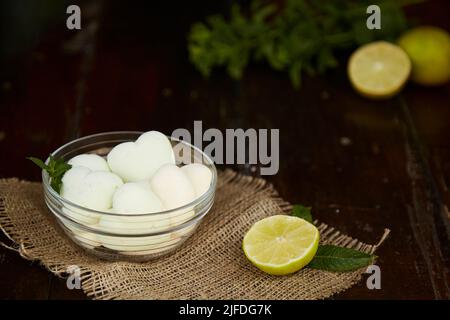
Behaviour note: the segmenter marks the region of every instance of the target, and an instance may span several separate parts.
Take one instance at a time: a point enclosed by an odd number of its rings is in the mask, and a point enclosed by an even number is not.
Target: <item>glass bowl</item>
[[[211,169],[212,179],[208,191],[190,203],[181,207],[171,210],[154,213],[138,214],[122,214],[92,210],[78,205],[63,198],[50,186],[50,180],[46,171],[42,171],[42,177],[46,204],[56,219],[58,223],[71,240],[91,254],[104,259],[112,260],[145,261],[164,255],[180,247],[192,234],[213,205],[217,179],[217,172],[214,164],[210,157],[194,146],[186,142],[172,137],[168,137],[174,150],[177,166],[194,162],[201,163]],[[143,132],[122,131],[124,132],[107,132],[83,137],[67,143],[52,153],[53,157],[68,160],[77,155],[87,153],[93,153],[105,157],[113,147],[122,142],[135,141]]]

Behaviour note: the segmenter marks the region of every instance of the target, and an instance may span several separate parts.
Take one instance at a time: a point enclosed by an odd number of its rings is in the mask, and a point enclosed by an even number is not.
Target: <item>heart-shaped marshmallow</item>
[[[160,200],[152,191],[149,182],[143,181],[141,182],[132,182],[126,183],[119,188],[118,188],[113,197],[113,211],[122,214],[142,214],[153,213],[163,211],[163,205]]]
[[[79,167],[73,167],[64,174],[62,181],[61,196],[66,199],[74,203],[92,210],[104,211],[111,208],[113,195],[117,188],[121,186],[123,183],[120,177],[111,172],[101,171],[92,171],[85,167],[81,166]]]
[[[147,213],[156,213],[164,210],[162,203],[159,199],[152,191],[148,182],[143,181],[141,182],[132,182],[126,183],[115,192],[113,199],[113,208],[110,212],[122,214],[120,216],[114,215],[106,215],[102,216],[97,227],[100,231],[123,236],[103,235],[98,236],[103,246],[111,249],[124,252],[128,254],[142,254],[143,251],[156,251],[161,248],[165,247],[167,242],[171,240],[170,234],[157,235],[144,237],[123,237],[129,235],[148,234],[154,232],[162,231],[170,227],[170,222],[168,218],[157,214],[153,215]],[[132,214],[134,216],[126,216]]]
[[[93,171],[110,171],[110,169],[105,159],[98,155],[92,154],[81,154],[71,158],[68,162],[68,164],[72,165],[72,167],[81,166],[85,167]]]
[[[197,197],[199,197],[205,193],[209,188],[211,184],[212,177],[212,173],[210,169],[206,166],[202,164],[198,163],[193,163],[181,167],[181,169],[186,175],[189,179],[194,188]]]
[[[132,182],[150,179],[157,170],[164,164],[175,164],[175,158],[170,141],[166,136],[159,132],[155,131],[151,131],[143,134],[134,142],[128,142],[122,143],[114,147],[109,153],[107,157],[107,161],[111,170],[122,178],[126,182]]]
[[[157,195],[164,205],[165,209],[170,210],[183,206],[193,201],[196,197],[194,189],[189,179],[180,168],[173,164],[166,164],[159,168],[153,176],[150,182],[151,187],[154,193]]]

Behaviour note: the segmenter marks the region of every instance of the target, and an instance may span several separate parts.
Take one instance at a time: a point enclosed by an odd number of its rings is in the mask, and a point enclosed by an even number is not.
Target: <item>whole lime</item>
[[[450,78],[450,35],[444,30],[436,27],[428,26],[422,26],[410,30],[403,34],[398,41],[399,46],[403,48],[410,58],[412,62],[412,70],[411,77],[413,81],[419,84],[430,86],[445,84]]]

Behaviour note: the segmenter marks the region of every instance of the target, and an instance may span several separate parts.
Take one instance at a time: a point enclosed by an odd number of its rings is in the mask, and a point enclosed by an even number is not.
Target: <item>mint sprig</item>
[[[374,255],[348,248],[331,245],[319,245],[318,249],[313,259],[308,265],[309,268],[327,271],[338,272],[346,272],[353,271],[372,264],[377,257]],[[291,215],[301,218],[311,223],[312,223],[313,219],[311,214],[311,210],[312,209],[299,204],[293,206]]]
[[[311,208],[303,206],[304,205],[296,204],[298,205],[294,205],[292,209],[292,215],[303,219],[311,223],[313,222],[311,211]]]
[[[28,160],[30,160],[39,167],[44,170],[49,174],[51,187],[57,192],[59,193],[62,185],[62,177],[72,166],[64,161],[63,159],[56,159],[50,154],[48,164],[45,164],[45,162],[38,158],[34,157],[27,157]]]
[[[337,272],[346,272],[355,270],[369,265],[373,263],[376,257],[376,256],[352,249],[348,248],[331,245],[320,245],[312,261],[308,265],[309,268]]]
[[[324,0],[290,0],[282,1],[282,5],[260,0],[251,0],[249,6],[233,5],[229,15],[215,15],[207,17],[205,22],[198,22],[193,25],[188,36],[189,59],[204,76],[209,76],[214,68],[224,68],[232,79],[241,79],[249,63],[265,61],[273,70],[286,72],[295,88],[300,87],[303,74],[313,75],[337,67],[337,57],[341,52],[375,40],[395,40],[397,36],[407,28],[407,20],[401,7],[420,0],[389,1],[391,0],[376,1],[383,15],[383,27],[379,30],[370,30],[366,27],[367,7],[374,1],[364,0],[357,1],[339,0],[328,1]]]

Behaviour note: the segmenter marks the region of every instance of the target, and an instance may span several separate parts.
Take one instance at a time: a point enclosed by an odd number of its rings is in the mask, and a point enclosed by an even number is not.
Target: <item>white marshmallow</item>
[[[105,159],[98,155],[94,154],[82,154],[74,157],[69,160],[68,163],[74,167],[82,166],[88,168],[93,171],[110,171],[110,169]]]
[[[71,207],[63,207],[62,209],[65,215],[70,217],[73,220],[77,220],[78,224],[64,218],[57,217],[60,223],[64,224],[64,231],[69,234],[72,239],[76,242],[81,242],[81,245],[88,248],[93,249],[93,248],[101,245],[99,241],[95,232],[90,232],[80,227],[80,224],[85,225],[89,225],[90,227],[94,227],[90,223],[93,219],[89,220],[87,216],[83,214],[82,217],[83,221],[79,221],[80,214],[82,214],[83,210],[78,209]],[[97,224],[99,219],[99,215],[95,215]],[[87,214],[91,213],[87,211],[83,212]]]
[[[111,208],[113,195],[117,188],[121,186],[123,183],[119,176],[111,172],[101,171],[92,171],[84,167],[73,167],[63,176],[62,181],[61,196],[74,203],[92,210],[104,211]]]
[[[194,188],[188,178],[178,166],[171,164],[166,164],[159,168],[157,172],[153,176],[150,182],[152,190],[159,198],[162,202],[166,210],[174,209],[185,205],[191,202],[196,198]]]
[[[148,234],[153,232],[157,232],[166,230],[171,227],[168,217],[155,216],[149,215],[136,216],[116,215],[117,216],[112,215],[108,216],[105,215],[100,218],[98,225],[94,227],[100,231],[107,232],[112,234],[127,235],[131,235]]]
[[[100,215],[96,213],[90,211],[84,210],[65,204],[66,205],[62,208],[62,212],[72,220],[84,225],[93,225],[98,223],[100,218]],[[67,226],[67,224],[65,220],[61,220],[63,221],[61,222]]]
[[[193,207],[181,210],[176,210],[175,212],[171,212],[170,215],[170,223],[172,227],[178,226],[179,225],[187,221],[193,217],[194,217],[195,213],[195,212]]]
[[[148,182],[129,182],[118,188],[113,197],[113,210],[118,213],[125,214],[143,214],[163,211],[163,205],[160,200],[152,191]]]
[[[168,163],[175,164],[175,158],[170,141],[166,136],[159,132],[155,131],[151,131],[143,134],[134,142],[128,142],[122,143],[114,147],[109,153],[107,157],[107,161],[111,170],[123,178],[125,182],[132,182],[150,179],[155,172],[163,165]]]
[[[197,226],[197,224],[193,224],[179,230],[178,230],[171,234],[172,238],[181,240],[189,237],[193,232]]]
[[[166,250],[168,246],[172,245],[180,239],[171,239],[170,234],[165,235],[159,235],[143,237],[133,237],[98,235],[97,238],[104,247],[131,255],[135,255],[148,254],[160,252]]]
[[[193,163],[181,167],[181,170],[186,174],[194,188],[197,197],[202,196],[209,188],[211,184],[212,177],[212,173],[210,169],[206,166],[202,164],[198,163]]]
[[[62,179],[63,184],[60,192],[61,196],[73,202],[75,202],[66,197],[72,198],[71,194],[74,192],[68,190],[73,190],[83,183],[84,178],[91,173],[91,170],[83,166],[81,167],[73,167],[65,173]],[[99,215],[95,213],[85,210],[83,210],[67,204],[66,203],[62,209],[62,212],[71,219],[81,224],[90,225],[98,223],[99,219]],[[66,226],[67,224],[63,219],[62,221]],[[82,205],[80,202],[76,204]]]
[[[151,213],[159,212],[164,210],[162,203],[152,191],[148,182],[135,182],[122,185],[115,193],[113,197],[113,207],[110,212],[121,214],[122,215],[106,215],[102,216],[97,227],[99,230],[110,233],[115,234],[131,235],[136,234],[144,234],[158,231],[166,229],[171,226],[167,217],[161,217],[161,215],[147,215]],[[142,216],[126,216],[130,214],[142,214]]]
[[[113,199],[113,208],[111,212],[123,214],[121,216],[113,215],[103,215],[100,220],[96,228],[101,231],[124,236],[104,235],[99,235],[98,237],[104,247],[130,254],[144,254],[156,252],[163,249],[169,243],[172,241],[170,234],[157,235],[142,237],[126,237],[126,235],[138,235],[167,230],[170,226],[170,221],[166,214],[163,216],[159,214],[153,215],[146,214],[134,216],[127,216],[127,214],[132,214],[158,212],[164,210],[161,202],[151,190],[148,182],[137,182],[135,183],[127,183],[117,190]]]
[[[67,171],[64,175],[62,179],[62,181],[61,196],[63,192],[64,194],[64,190],[71,187],[81,184],[84,179],[88,174],[92,172],[91,170],[83,166],[79,167],[73,167]]]
[[[206,166],[202,164],[197,163],[193,163],[188,165],[182,166],[181,169],[189,179],[195,191],[196,197],[202,196],[209,188],[211,184],[212,178],[212,173],[210,169]],[[193,206],[192,208],[184,210],[184,213],[180,211],[173,212],[171,215],[171,225],[176,226],[181,224],[189,220],[195,216],[195,211]],[[172,235],[172,237],[178,237],[180,238],[189,236],[192,232],[196,225],[191,225],[176,231]]]
[[[89,248],[92,249],[101,245],[101,243],[98,237],[95,233],[89,232],[74,228],[70,229],[73,233],[74,238],[78,241],[84,246]]]

